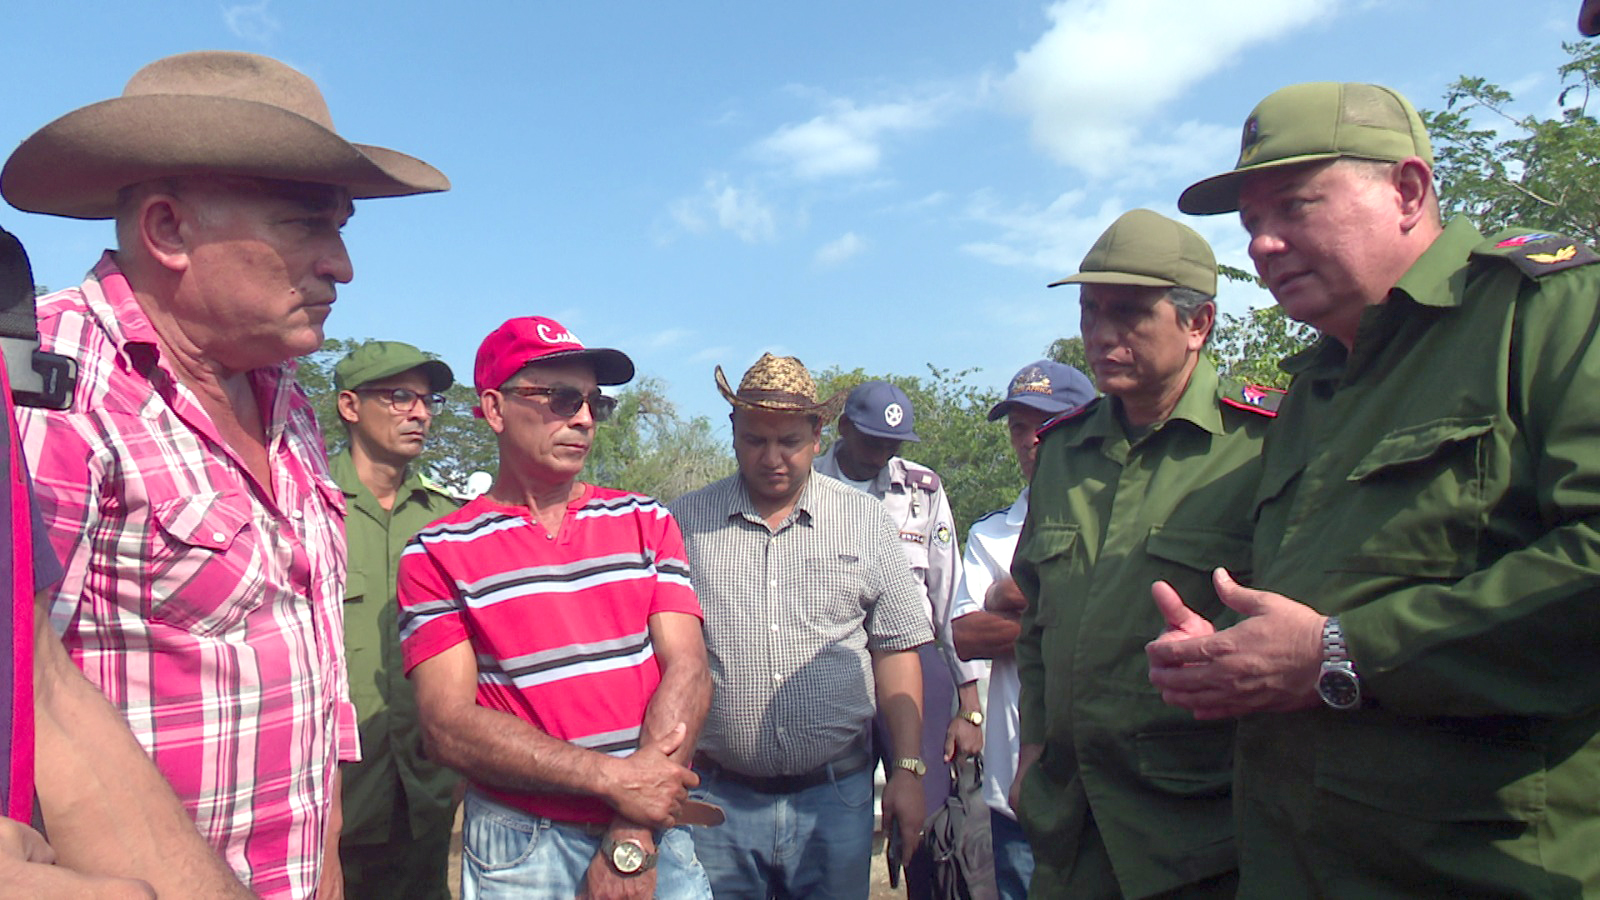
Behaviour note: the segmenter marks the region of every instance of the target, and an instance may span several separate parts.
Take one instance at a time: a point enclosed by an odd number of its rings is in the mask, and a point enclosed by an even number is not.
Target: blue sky
[[[720,363],[734,380],[764,350],[797,355],[808,364],[925,375],[928,362],[998,387],[1056,338],[1077,333],[1076,292],[1044,285],[1072,271],[1096,236],[1122,211],[1143,205],[1174,216],[1177,192],[1192,181],[1232,166],[1243,117],[1271,89],[1304,80],[1384,82],[1430,108],[1459,74],[1483,75],[1512,90],[1532,112],[1554,109],[1562,42],[1576,40],[1576,0],[839,0],[780,3],[727,2],[457,3],[116,2],[13,3],[0,42],[0,145],[8,149],[61,113],[115,95],[138,67],[167,53],[232,48],[277,56],[317,80],[345,137],[410,152],[441,168],[455,184],[448,194],[363,202],[347,233],[356,272],[329,319],[329,336],[403,339],[439,354],[467,379],[479,340],[508,316],[555,316],[589,344],[625,349],[645,374],[662,378],[682,411],[723,419],[711,369]],[[109,223],[52,219],[0,207],[0,222],[28,243],[39,281],[56,288],[77,282],[112,238]],[[1222,261],[1249,269],[1235,216],[1186,220],[1210,239]],[[1232,313],[1267,302],[1264,295],[1224,285],[1221,306]]]

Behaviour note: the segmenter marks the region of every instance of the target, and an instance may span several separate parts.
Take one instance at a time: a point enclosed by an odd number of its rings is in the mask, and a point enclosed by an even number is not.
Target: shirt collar
[[[1466,276],[1463,267],[1473,248],[1482,243],[1483,237],[1471,222],[1462,217],[1451,221],[1443,231],[1402,276],[1390,293],[1391,298],[1397,294],[1407,297],[1419,305],[1441,308],[1457,308],[1463,300],[1463,293],[1456,282]]]
[[[756,509],[741,473],[736,473],[729,478],[732,483],[731,489],[728,493],[727,518],[738,516],[765,525],[767,521]],[[815,498],[813,492],[818,474],[814,469],[806,482],[790,513],[785,520],[785,524],[790,522],[809,525],[814,515]]]

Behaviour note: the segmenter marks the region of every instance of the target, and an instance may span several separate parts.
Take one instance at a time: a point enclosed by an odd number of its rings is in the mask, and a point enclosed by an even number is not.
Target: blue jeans
[[[723,807],[727,818],[722,826],[695,830],[694,845],[718,900],[786,898],[827,898],[833,900],[868,898],[873,830],[873,782],[870,768],[788,795],[760,793],[721,778],[721,770],[700,771],[701,785],[691,795]]]
[[[468,791],[464,808],[461,900],[496,898],[568,898],[577,897],[588,869],[599,850],[601,838],[585,828],[527,814]],[[710,900],[711,894],[706,875],[696,858],[693,840],[685,827],[668,830],[658,841],[656,897],[672,900]]]
[[[1021,827],[1015,820],[991,808],[991,831],[995,874],[1000,897],[1004,900],[1026,900],[1034,866],[1031,848]]]

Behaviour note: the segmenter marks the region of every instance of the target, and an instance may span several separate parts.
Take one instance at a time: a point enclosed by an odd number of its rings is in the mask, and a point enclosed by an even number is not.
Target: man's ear
[[[184,272],[189,267],[193,236],[195,209],[170,193],[151,193],[141,202],[136,213],[135,225],[139,242],[145,253],[162,266],[174,272]]]
[[[1432,171],[1426,162],[1417,157],[1412,157],[1395,164],[1391,171],[1391,182],[1396,192],[1401,216],[1401,230],[1408,233],[1429,214],[1429,196],[1433,189]]]
[[[484,420],[497,435],[503,432],[505,427],[504,409],[505,397],[499,390],[486,390],[479,395],[479,405],[482,411]]]
[[[347,423],[356,423],[360,419],[358,408],[359,397],[354,391],[346,390],[337,394],[336,407],[340,418]]]

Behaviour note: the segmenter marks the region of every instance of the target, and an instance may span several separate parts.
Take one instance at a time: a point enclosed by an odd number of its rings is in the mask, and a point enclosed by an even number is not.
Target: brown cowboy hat
[[[768,411],[819,415],[825,424],[838,416],[847,392],[841,390],[825,401],[818,401],[816,384],[805,366],[796,357],[780,357],[765,353],[744,375],[736,392],[731,388],[720,366],[715,367],[715,381],[720,392],[733,406]]]
[[[336,133],[320,90],[308,77],[279,61],[250,53],[205,51],[180,54],[155,61],[136,72],[121,95],[66,114],[37,131],[14,151],[0,173],[0,194],[17,209],[83,219],[113,218],[118,194],[123,187],[157,178],[194,173],[225,174],[345,186],[354,198],[397,196],[447,190],[450,182],[441,172],[418,159],[389,149],[348,142]]]

